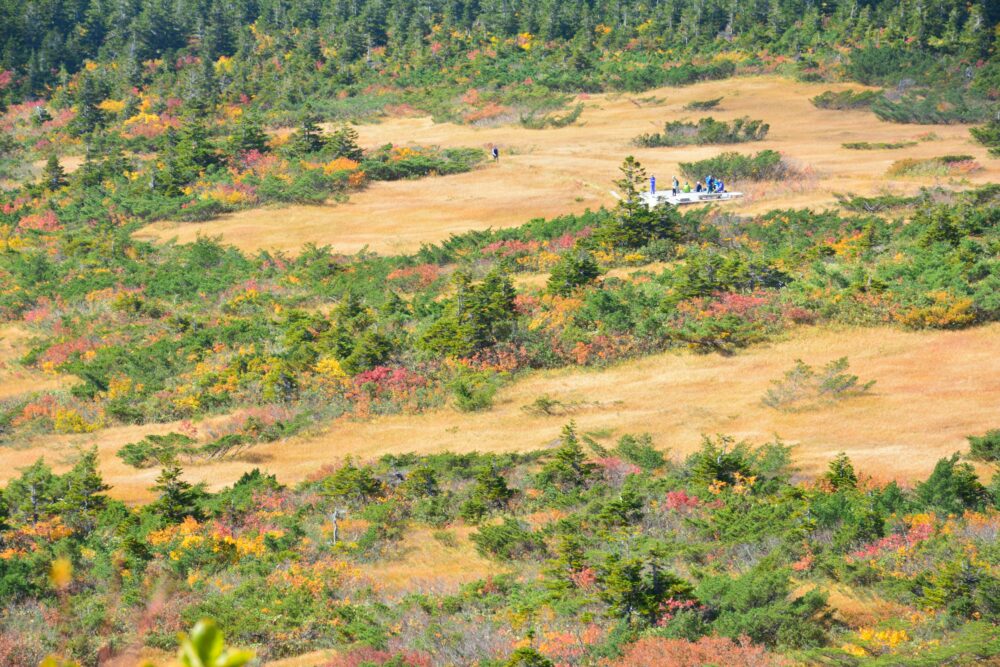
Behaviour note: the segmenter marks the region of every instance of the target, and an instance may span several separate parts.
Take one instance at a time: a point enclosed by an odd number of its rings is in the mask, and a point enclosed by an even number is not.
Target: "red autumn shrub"
[[[698,506],[702,503],[697,496],[692,496],[683,490],[676,490],[667,493],[664,502],[666,507],[673,510],[679,510],[693,508]]]

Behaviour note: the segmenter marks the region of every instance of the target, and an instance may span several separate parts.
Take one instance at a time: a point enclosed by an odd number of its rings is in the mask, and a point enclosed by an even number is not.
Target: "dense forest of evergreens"
[[[708,57],[721,52],[739,52],[757,59],[790,58],[803,76],[827,76],[826,64],[845,65],[847,76],[868,83],[897,83],[908,76],[916,83],[957,88],[973,79],[980,96],[995,97],[1000,86],[996,65],[981,72],[983,62],[991,57],[1000,7],[994,2],[947,0],[864,1],[854,0],[692,0],[585,2],[494,0],[483,2],[388,0],[339,0],[332,2],[157,0],[150,2],[4,2],[0,9],[0,98],[11,102],[50,94],[80,71],[91,70],[69,90],[75,104],[92,104],[150,86],[169,91],[202,110],[220,101],[254,100],[266,107],[298,112],[307,100],[329,113],[348,110],[321,101],[345,92],[352,97],[375,82],[434,107],[427,90],[443,83],[503,86],[530,78],[534,90],[636,89],[703,76],[689,64],[692,57]],[[350,113],[364,113],[364,105],[350,108]],[[93,62],[113,66],[95,69]]]

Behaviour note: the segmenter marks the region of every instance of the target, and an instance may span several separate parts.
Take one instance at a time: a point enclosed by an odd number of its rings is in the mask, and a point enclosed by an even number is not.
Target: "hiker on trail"
[[[691,186],[689,182],[685,181],[682,192],[686,193],[690,193],[691,191]]]
[[[706,189],[708,193],[712,193],[714,189],[714,178],[711,174],[706,177]]]
[[[675,197],[678,193],[679,189],[679,182],[675,175],[672,180],[672,193]]]
[[[499,151],[498,147],[494,146],[493,147],[491,151],[491,155],[494,162],[498,162],[499,158]]]
[[[701,182],[700,181],[696,181],[696,186],[695,191],[696,193],[700,193],[703,191]]]
[[[717,180],[716,183],[717,188],[716,191],[720,193],[724,192],[724,182],[721,180]]]

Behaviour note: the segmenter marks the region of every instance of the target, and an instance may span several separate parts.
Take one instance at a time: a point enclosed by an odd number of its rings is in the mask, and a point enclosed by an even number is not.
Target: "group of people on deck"
[[[705,178],[705,183],[703,187],[701,182],[697,181],[694,188],[694,192],[699,193],[703,192],[710,193],[720,193],[725,192],[723,180],[714,178],[711,174]],[[693,191],[690,182],[685,182],[683,188],[681,188],[678,179],[674,176],[672,184],[672,194],[676,196],[680,192],[689,193]]]

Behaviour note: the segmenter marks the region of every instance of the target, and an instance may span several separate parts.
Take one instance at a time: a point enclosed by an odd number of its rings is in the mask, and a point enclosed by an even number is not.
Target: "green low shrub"
[[[117,456],[128,465],[138,468],[148,468],[164,464],[179,457],[192,455],[196,450],[193,439],[177,432],[164,435],[150,435],[140,441],[124,445],[117,451]]]
[[[865,90],[861,91],[844,90],[839,92],[827,91],[810,99],[812,104],[818,108],[824,109],[847,110],[870,108],[873,103],[879,98],[881,92]]]
[[[725,152],[715,157],[693,162],[681,162],[679,165],[682,172],[686,177],[695,181],[699,181],[710,175],[728,182],[743,180],[759,181],[780,179],[788,175],[791,170],[777,151],[765,150],[752,155],[747,155],[734,152]]]
[[[711,117],[705,117],[694,123],[683,121],[672,121],[665,124],[662,133],[640,135],[632,141],[636,146],[651,147],[741,143],[764,140],[769,130],[769,125],[761,120],[753,120],[748,117],[738,118],[732,121],[717,121]]]
[[[584,108],[584,103],[579,103],[563,115],[551,114],[546,114],[539,116],[535,113],[526,114],[521,116],[520,120],[520,124],[527,129],[537,129],[558,128],[567,127],[575,123],[579,118]]]
[[[766,392],[762,400],[766,406],[785,411],[799,410],[816,407],[820,405],[867,394],[875,384],[874,380],[860,383],[858,376],[845,372],[849,366],[848,357],[841,357],[825,365],[818,371],[801,360],[796,360],[794,367],[785,373],[781,380],[772,381],[772,385]]]
[[[716,109],[724,98],[719,96],[718,98],[714,98],[702,100],[695,100],[690,102],[684,106],[684,109],[690,111],[704,111]]]
[[[499,525],[481,525],[476,532],[470,535],[470,539],[475,545],[478,552],[483,556],[503,560],[517,560],[544,556],[546,551],[544,542],[539,535],[534,534],[524,522],[508,517]]]
[[[917,145],[917,141],[902,141],[900,142],[849,142],[841,144],[844,148],[852,150],[889,150],[905,148]]]

